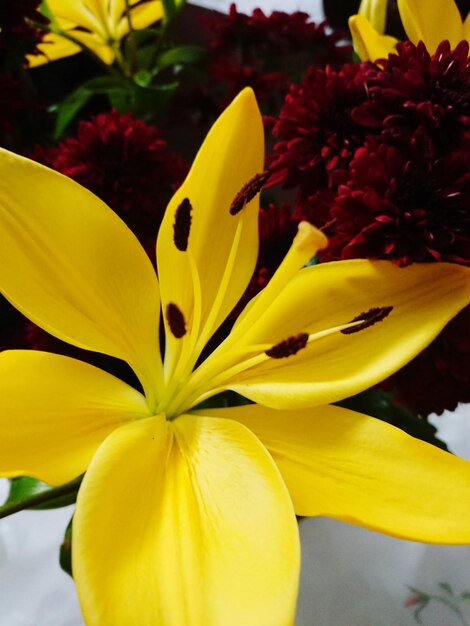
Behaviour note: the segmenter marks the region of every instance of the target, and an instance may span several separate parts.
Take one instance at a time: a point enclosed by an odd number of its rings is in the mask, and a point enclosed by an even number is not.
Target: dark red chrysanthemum
[[[249,65],[241,65],[237,62],[229,58],[220,57],[211,62],[208,68],[211,77],[215,83],[220,86],[224,86],[225,95],[218,98],[220,108],[225,108],[236,95],[245,87],[250,87],[255,91],[258,101],[267,103],[270,108],[275,107],[279,99],[279,94],[284,94],[288,86],[288,82],[286,74],[282,72],[266,72]]]
[[[293,61],[295,57],[309,51],[311,54],[310,63],[317,66],[332,65],[340,65],[350,58],[351,48],[343,43],[343,34],[339,32],[328,32],[326,23],[317,24],[309,21],[309,14],[297,11],[292,13],[274,11],[268,16],[259,8],[255,9],[251,15],[246,15],[237,11],[235,4],[231,4],[229,15],[217,13],[206,20],[213,33],[213,38],[209,45],[211,51],[220,55],[232,54],[236,52],[243,52],[244,57],[239,60],[245,63],[283,64]]]
[[[40,101],[34,98],[22,82],[9,72],[0,72],[0,146],[18,152],[23,152],[28,149],[31,143],[37,139],[47,126],[47,117],[43,106]]]
[[[448,41],[441,42],[434,55],[430,55],[421,41],[417,46],[408,41],[397,45],[397,54],[392,55],[385,61],[378,61],[380,69],[372,67],[365,73],[369,99],[353,111],[354,120],[390,142],[409,144],[417,136],[425,136],[429,144],[428,149],[438,154],[463,144],[467,146],[470,139],[470,63],[468,42],[463,41],[452,51]]]
[[[468,45],[462,42],[453,52],[445,41],[432,56],[422,46],[406,42],[398,46],[398,53],[375,65],[369,63],[356,67],[360,82],[360,96],[355,100],[355,81],[339,72],[331,72],[331,96],[326,88],[327,76],[314,69],[299,87],[292,87],[281,115],[274,127],[280,140],[271,159],[274,175],[270,182],[283,181],[285,186],[296,187],[296,212],[317,224],[329,224],[330,247],[321,253],[322,260],[363,257],[391,260],[402,266],[415,262],[448,261],[468,265],[470,261],[470,85]],[[469,314],[467,310],[453,321],[424,352],[386,382],[407,405],[422,415],[454,408],[457,403],[470,401],[469,355],[470,335]]]
[[[342,33],[327,32],[326,23],[316,24],[309,21],[307,13],[295,12],[291,14],[275,11],[267,17],[261,9],[255,9],[251,16],[238,12],[233,3],[228,15],[215,13],[204,21],[210,33],[208,71],[216,81],[225,88],[224,101],[230,100],[243,86],[253,86],[259,100],[266,101],[273,106],[278,103],[277,98],[285,93],[290,81],[299,80],[310,64],[321,68],[328,63],[333,66],[339,66],[350,58],[351,50],[350,46],[344,45]]]
[[[5,146],[7,137],[12,131],[26,109],[28,108],[26,103],[23,89],[18,80],[9,73],[0,73],[0,145]]]
[[[42,21],[43,17],[38,11],[42,0],[0,0],[0,28],[2,33],[6,31],[11,32],[20,32],[24,26],[25,20],[36,21]]]
[[[37,44],[40,40],[42,35],[40,30],[37,29],[32,22],[46,23],[47,21],[43,15],[39,12],[40,0],[0,0],[0,55],[7,54],[12,47],[22,55],[34,52]]]
[[[38,159],[88,188],[110,206],[127,224],[143,242],[155,239],[166,205],[175,189],[180,185],[187,171],[187,167],[178,155],[170,151],[157,128],[148,125],[130,115],[113,111],[97,115],[89,121],[80,122],[76,136],[66,140],[47,154],[38,154]]]
[[[340,71],[335,71],[328,67],[324,70],[310,69],[301,84],[291,86],[280,114],[272,129],[273,133],[279,140],[270,159],[271,184],[282,182],[285,187],[299,187],[300,193],[305,196],[311,195],[320,189],[328,188],[331,172],[340,167],[347,167],[356,150],[364,142],[364,128],[353,120],[350,112],[366,100],[367,94],[364,77],[367,64],[345,65]]]
[[[439,159],[431,158],[416,150],[397,149],[382,142],[376,146],[372,143],[358,150],[349,170],[341,173],[346,182],[340,186],[330,215],[335,221],[335,232],[324,255],[326,259],[368,258],[389,259],[403,266],[414,262],[447,261],[470,265],[470,171],[468,166],[470,159],[470,150],[457,150]]]
[[[470,307],[469,305],[450,322],[433,342],[413,360],[387,380],[384,386],[388,389],[395,389],[398,398],[416,413],[425,416],[434,413],[440,414],[445,410],[454,410],[459,402],[470,403]]]

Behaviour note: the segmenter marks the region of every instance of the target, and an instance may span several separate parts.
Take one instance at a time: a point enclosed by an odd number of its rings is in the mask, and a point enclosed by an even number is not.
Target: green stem
[[[116,61],[121,70],[123,75],[128,79],[131,75],[131,69],[128,64],[121,51],[118,43],[114,42],[111,46],[115,54]]]
[[[137,47],[136,43],[135,32],[132,23],[131,9],[129,0],[125,0],[125,13],[129,28],[128,40],[129,60],[130,60],[131,72],[134,73],[138,70],[138,64]]]
[[[165,43],[168,32],[175,19],[179,14],[182,10],[185,4],[185,0],[183,0],[176,8],[176,10],[170,15],[168,10],[165,7],[165,1],[164,4],[164,12],[165,14],[163,18],[158,38],[150,60],[149,67],[151,72],[153,68]],[[172,6],[174,6],[172,2]]]
[[[151,71],[153,70],[163,45],[165,39],[168,26],[168,21],[164,18],[161,25],[160,30],[157,41],[151,56],[149,66],[149,70]]]
[[[79,477],[63,485],[46,490],[24,499],[20,501],[0,506],[0,519],[7,517],[21,511],[35,507],[57,499],[63,496],[78,492],[83,476],[79,476]]]

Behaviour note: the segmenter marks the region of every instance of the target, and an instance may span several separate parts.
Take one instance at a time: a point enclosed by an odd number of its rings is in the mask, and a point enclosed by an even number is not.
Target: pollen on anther
[[[166,318],[171,332],[175,338],[179,339],[183,337],[187,332],[185,319],[183,314],[177,305],[173,303],[169,303],[166,308]]]
[[[173,226],[173,237],[176,248],[183,252],[187,250],[190,231],[192,218],[191,216],[192,210],[192,206],[190,201],[188,198],[184,198],[177,208],[175,214],[175,218]]]
[[[286,358],[294,355],[306,346],[308,341],[309,333],[300,333],[290,337],[282,341],[265,351],[265,354],[270,357],[277,359]]]
[[[230,206],[230,215],[237,215],[246,205],[249,202],[258,194],[269,177],[269,172],[264,172],[255,175],[251,180],[247,182],[237,194]]]
[[[356,333],[374,325],[375,324],[384,320],[390,314],[393,309],[393,306],[388,306],[384,307],[375,307],[353,318],[350,323],[362,322],[352,327],[343,329],[340,332],[346,335]]]

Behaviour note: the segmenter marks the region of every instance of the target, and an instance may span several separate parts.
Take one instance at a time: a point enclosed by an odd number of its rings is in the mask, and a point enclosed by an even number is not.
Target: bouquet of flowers
[[[451,0],[434,9],[421,0],[364,0],[349,19],[351,36],[299,13],[240,13],[233,4],[228,15],[202,10],[178,0],[0,0],[0,385],[0,476],[11,479],[1,518],[25,509],[77,505],[60,551],[60,564],[74,578],[85,623],[90,626],[154,626],[290,626],[294,621],[300,563],[297,516],[328,516],[403,539],[446,544],[470,544],[470,463],[449,454],[427,417],[470,401],[470,69],[468,20]]]

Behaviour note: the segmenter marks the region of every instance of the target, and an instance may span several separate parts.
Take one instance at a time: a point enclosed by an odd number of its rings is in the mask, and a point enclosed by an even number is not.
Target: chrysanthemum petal
[[[8,477],[24,475],[32,476],[54,485],[62,484],[83,473],[96,450],[110,432],[125,422],[149,416],[149,409],[142,394],[118,379],[88,364],[63,356],[36,351],[5,351],[0,354],[0,475]]]
[[[440,0],[439,5],[431,6],[424,0],[398,0],[398,7],[403,25],[408,38],[416,45],[421,39],[430,53],[434,53],[441,41],[448,40],[453,48],[463,39],[463,26],[461,16],[454,0]]]
[[[185,335],[181,338],[175,338],[166,318],[168,367],[178,359],[182,344],[191,343],[188,353],[196,354],[235,305],[245,290],[255,267],[258,248],[258,202],[256,197],[244,205],[244,198],[239,195],[240,202],[231,210],[232,203],[244,186],[263,170],[263,125],[252,89],[245,89],[222,114],[207,136],[185,181],[170,202],[160,229],[157,246],[157,256],[164,314],[170,304],[177,306],[185,322]]]
[[[277,464],[291,494],[297,515],[319,515],[331,517],[402,538],[426,542],[457,544],[470,542],[470,463],[412,437],[395,427],[374,418],[334,406],[318,407],[314,409],[278,411],[255,405],[215,410],[206,413],[238,420],[252,430],[268,448]]]
[[[406,268],[398,268],[393,263],[381,261],[353,260],[328,263],[302,269],[252,325],[234,345],[227,341],[227,360],[233,350],[233,367],[239,371],[231,377],[230,370],[223,368],[219,379],[231,380],[224,385],[259,403],[276,408],[306,407],[330,403],[355,394],[382,380],[402,366],[425,347],[454,315],[468,303],[470,295],[470,269],[450,264],[415,264]],[[281,342],[303,334],[313,335],[348,323],[358,318],[368,319],[368,312],[379,315],[382,308],[385,312],[384,320],[369,324],[351,333],[337,332],[309,341],[305,347],[284,358],[268,358],[244,371],[236,361],[236,353],[252,345],[275,346]],[[207,383],[218,385],[212,372]]]
[[[127,361],[136,372],[150,398],[158,386],[161,374],[158,343],[159,302],[158,283],[150,261],[132,233],[108,207],[91,193],[70,179],[20,156],[0,150],[0,290],[13,304],[38,325],[61,339],[83,348],[105,353]]]
[[[357,54],[362,61],[370,60],[374,61],[378,59],[387,58],[390,53],[394,52],[398,40],[390,36],[380,34],[369,22],[363,15],[355,15],[350,17],[348,22],[353,42],[354,48]]]
[[[109,436],[97,453],[86,475],[79,494],[73,529],[73,571],[86,623],[90,626],[138,624],[142,626],[282,626],[293,623],[299,564],[298,534],[291,501],[274,462],[255,436],[242,425],[231,421],[183,415],[172,423],[159,418],[138,421],[122,427]]]

